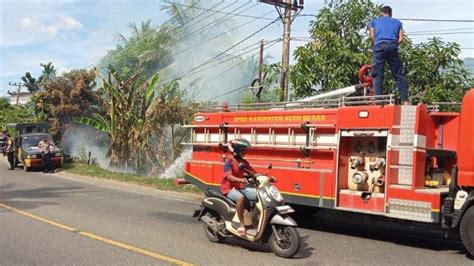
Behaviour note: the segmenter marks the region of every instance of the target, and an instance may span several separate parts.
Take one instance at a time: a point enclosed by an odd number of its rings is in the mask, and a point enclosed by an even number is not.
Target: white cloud
[[[36,29],[41,28],[41,23],[39,23],[39,22],[29,18],[22,18],[20,21],[20,27],[23,29]]]
[[[20,21],[20,28],[24,30],[31,31],[35,31],[47,34],[47,36],[52,37],[57,36],[59,32],[66,32],[78,30],[83,28],[83,24],[76,19],[70,16],[61,15],[56,22],[52,23],[48,25],[41,22],[32,18],[22,18]]]
[[[79,21],[74,18],[69,16],[61,15],[59,21],[55,24],[57,28],[67,30],[72,30],[81,29],[83,26]]]

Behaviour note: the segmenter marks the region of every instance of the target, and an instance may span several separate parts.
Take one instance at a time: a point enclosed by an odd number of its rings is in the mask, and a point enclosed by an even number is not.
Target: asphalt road
[[[160,191],[142,187],[90,178],[74,177],[59,173],[52,175],[39,172],[8,171],[5,161],[0,159],[0,265],[139,265],[180,263],[184,264],[209,265],[376,265],[384,264],[397,265],[474,265],[473,261],[466,257],[455,240],[443,240],[438,234],[420,233],[415,229],[408,230],[358,225],[345,226],[344,219],[350,219],[352,223],[354,218],[342,216],[332,221],[324,213],[318,218],[302,219],[299,231],[302,238],[302,247],[295,259],[283,259],[275,256],[267,246],[257,245],[231,239],[224,244],[210,243],[205,236],[202,225],[190,216],[198,206],[200,196]]]

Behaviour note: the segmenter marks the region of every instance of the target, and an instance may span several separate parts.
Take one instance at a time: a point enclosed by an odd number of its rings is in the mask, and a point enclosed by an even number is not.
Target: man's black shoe
[[[14,168],[10,168],[7,170],[14,170]]]

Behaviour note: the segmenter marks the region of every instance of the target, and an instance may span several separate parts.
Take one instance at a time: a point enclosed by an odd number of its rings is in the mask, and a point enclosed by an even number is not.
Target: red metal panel
[[[369,199],[364,199],[359,195],[339,194],[339,206],[341,207],[353,209],[363,210],[365,211],[384,212],[384,197],[372,197]]]
[[[381,129],[386,128],[390,128],[393,126],[394,110],[394,105],[386,105],[384,106],[374,105],[372,106],[341,107],[338,110],[337,128],[376,128]],[[359,118],[359,111],[368,111],[370,115],[366,118]]]
[[[413,163],[414,161],[412,174],[413,176],[413,180],[414,188],[423,188],[425,185],[425,176],[426,168],[425,170],[426,158],[425,150],[421,151],[418,150],[413,152]]]
[[[440,195],[439,193],[426,193],[430,190],[424,190],[425,192],[416,191],[401,189],[391,188],[390,191],[390,198],[399,199],[418,201],[431,202],[432,210],[433,211],[439,211],[441,202]]]
[[[470,186],[474,186],[474,116],[474,89],[470,89],[464,97],[462,104],[460,119],[459,135],[458,162],[459,169],[458,176],[458,181],[459,185]]]

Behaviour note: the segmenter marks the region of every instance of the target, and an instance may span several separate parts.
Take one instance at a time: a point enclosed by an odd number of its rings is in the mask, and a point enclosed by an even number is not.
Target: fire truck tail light
[[[369,112],[367,111],[359,111],[359,118],[368,118],[369,114]]]

